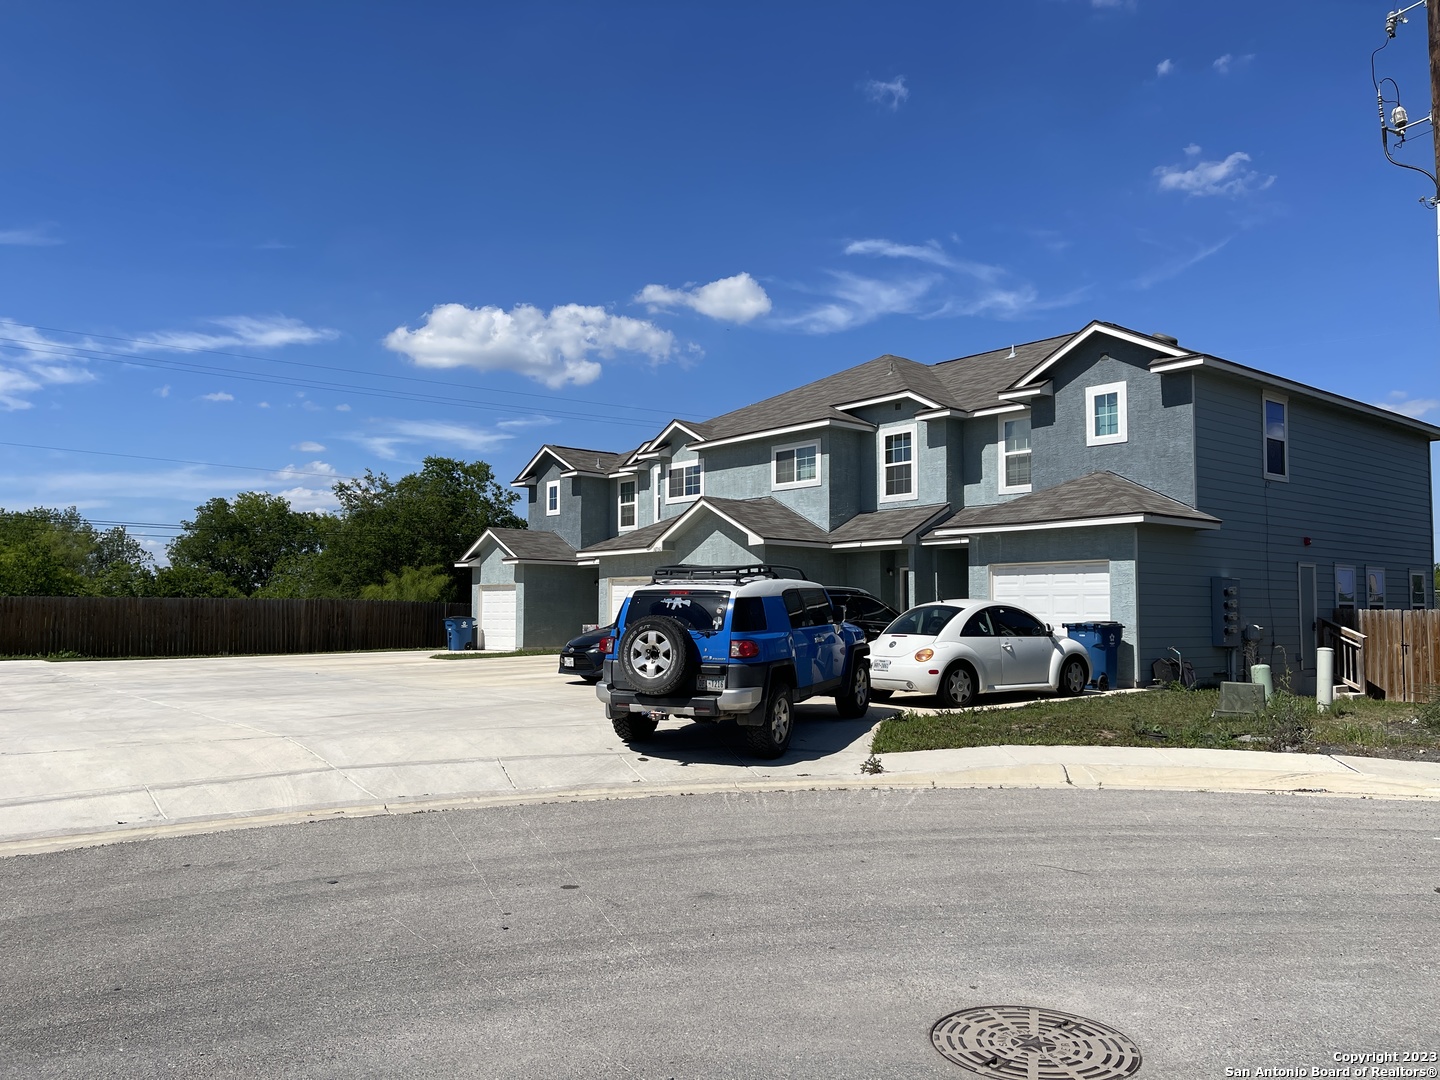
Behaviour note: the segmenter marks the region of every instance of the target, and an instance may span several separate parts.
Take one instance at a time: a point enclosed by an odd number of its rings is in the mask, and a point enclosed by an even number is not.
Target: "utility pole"
[[[1433,121],[1440,116],[1440,0],[1427,0],[1426,8],[1428,32],[1429,64],[1432,129],[1432,139],[1435,163],[1435,177],[1440,178],[1440,125]],[[1436,203],[1437,267],[1440,267],[1440,180],[1437,180]]]
[[[1437,269],[1440,269],[1440,122],[1440,55],[1440,0],[1415,0],[1407,6],[1390,12],[1386,18],[1386,41],[1371,54],[1372,80],[1374,84],[1382,134],[1382,148],[1387,159],[1396,166],[1423,174],[1430,180],[1429,192],[1419,201],[1436,212]],[[1430,115],[1412,122],[1401,102],[1398,84],[1391,77],[1381,78],[1376,71],[1376,60],[1396,34],[1399,26],[1408,22],[1406,14],[1422,6],[1426,7],[1431,107]],[[1402,150],[1410,133],[1418,136],[1425,122],[1431,125],[1434,164],[1435,172],[1396,160],[1392,153],[1391,138],[1395,139],[1393,151]],[[1388,84],[1394,96],[1387,98],[1385,88]],[[1386,105],[1394,104],[1387,116]]]

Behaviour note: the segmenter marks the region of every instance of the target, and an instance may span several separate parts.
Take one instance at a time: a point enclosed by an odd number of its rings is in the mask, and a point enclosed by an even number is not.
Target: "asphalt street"
[[[4,943],[0,1073],[7,1077],[876,1077],[964,1076],[930,1046],[929,1029],[945,1014],[979,1004],[1034,1004],[1091,1017],[1127,1033],[1144,1052],[1143,1078],[1221,1078],[1227,1069],[1331,1066],[1334,1053],[1440,1051],[1440,813],[1433,802],[1063,788],[1059,790],[771,791],[460,809],[148,840],[0,859],[0,938]]]

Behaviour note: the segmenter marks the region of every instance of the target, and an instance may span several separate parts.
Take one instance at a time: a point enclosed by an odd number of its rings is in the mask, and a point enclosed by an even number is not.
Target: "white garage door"
[[[1070,563],[1017,564],[996,566],[991,569],[991,597],[997,601],[1013,603],[1032,612],[1042,621],[1048,622],[1061,632],[1064,624],[1107,620],[1111,618],[1109,564],[1105,562],[1078,562]]]
[[[649,578],[639,578],[635,579],[616,579],[611,582],[609,588],[609,622],[614,623],[618,617],[620,609],[626,599],[642,586],[649,583]]]
[[[511,650],[516,648],[516,591],[514,586],[496,588],[482,587],[479,594],[480,603],[479,622],[483,637],[482,648],[489,650]]]

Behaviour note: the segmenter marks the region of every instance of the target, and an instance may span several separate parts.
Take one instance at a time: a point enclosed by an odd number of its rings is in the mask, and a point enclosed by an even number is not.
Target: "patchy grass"
[[[1440,761],[1440,707],[1359,699],[1342,699],[1327,713],[1317,712],[1313,700],[1277,693],[1265,712],[1249,717],[1211,718],[1219,699],[1219,691],[1162,689],[1135,693],[1044,699],[1016,708],[979,708],[934,714],[909,712],[880,723],[871,745],[874,754],[995,745],[1103,745],[1276,750]]]
[[[558,656],[561,650],[557,648],[528,648],[502,652],[456,651],[447,651],[434,654],[430,658],[444,660],[481,659],[495,659],[520,656],[547,655]]]

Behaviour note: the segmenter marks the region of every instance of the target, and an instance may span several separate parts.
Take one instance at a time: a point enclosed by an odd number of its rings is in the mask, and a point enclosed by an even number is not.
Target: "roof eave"
[[[1070,528],[1131,524],[1161,525],[1206,530],[1219,529],[1223,522],[1213,518],[1197,518],[1145,513],[1088,518],[1076,518],[1006,524],[935,528],[929,535],[937,540],[941,538],[1025,531],[1040,531]]]
[[[1099,333],[1172,356],[1190,356],[1190,351],[1161,341],[1155,338],[1096,320],[1092,322],[1072,337],[1023,376],[1011,384],[1007,389],[1014,390],[1029,386],[1032,382],[1092,336]]]

